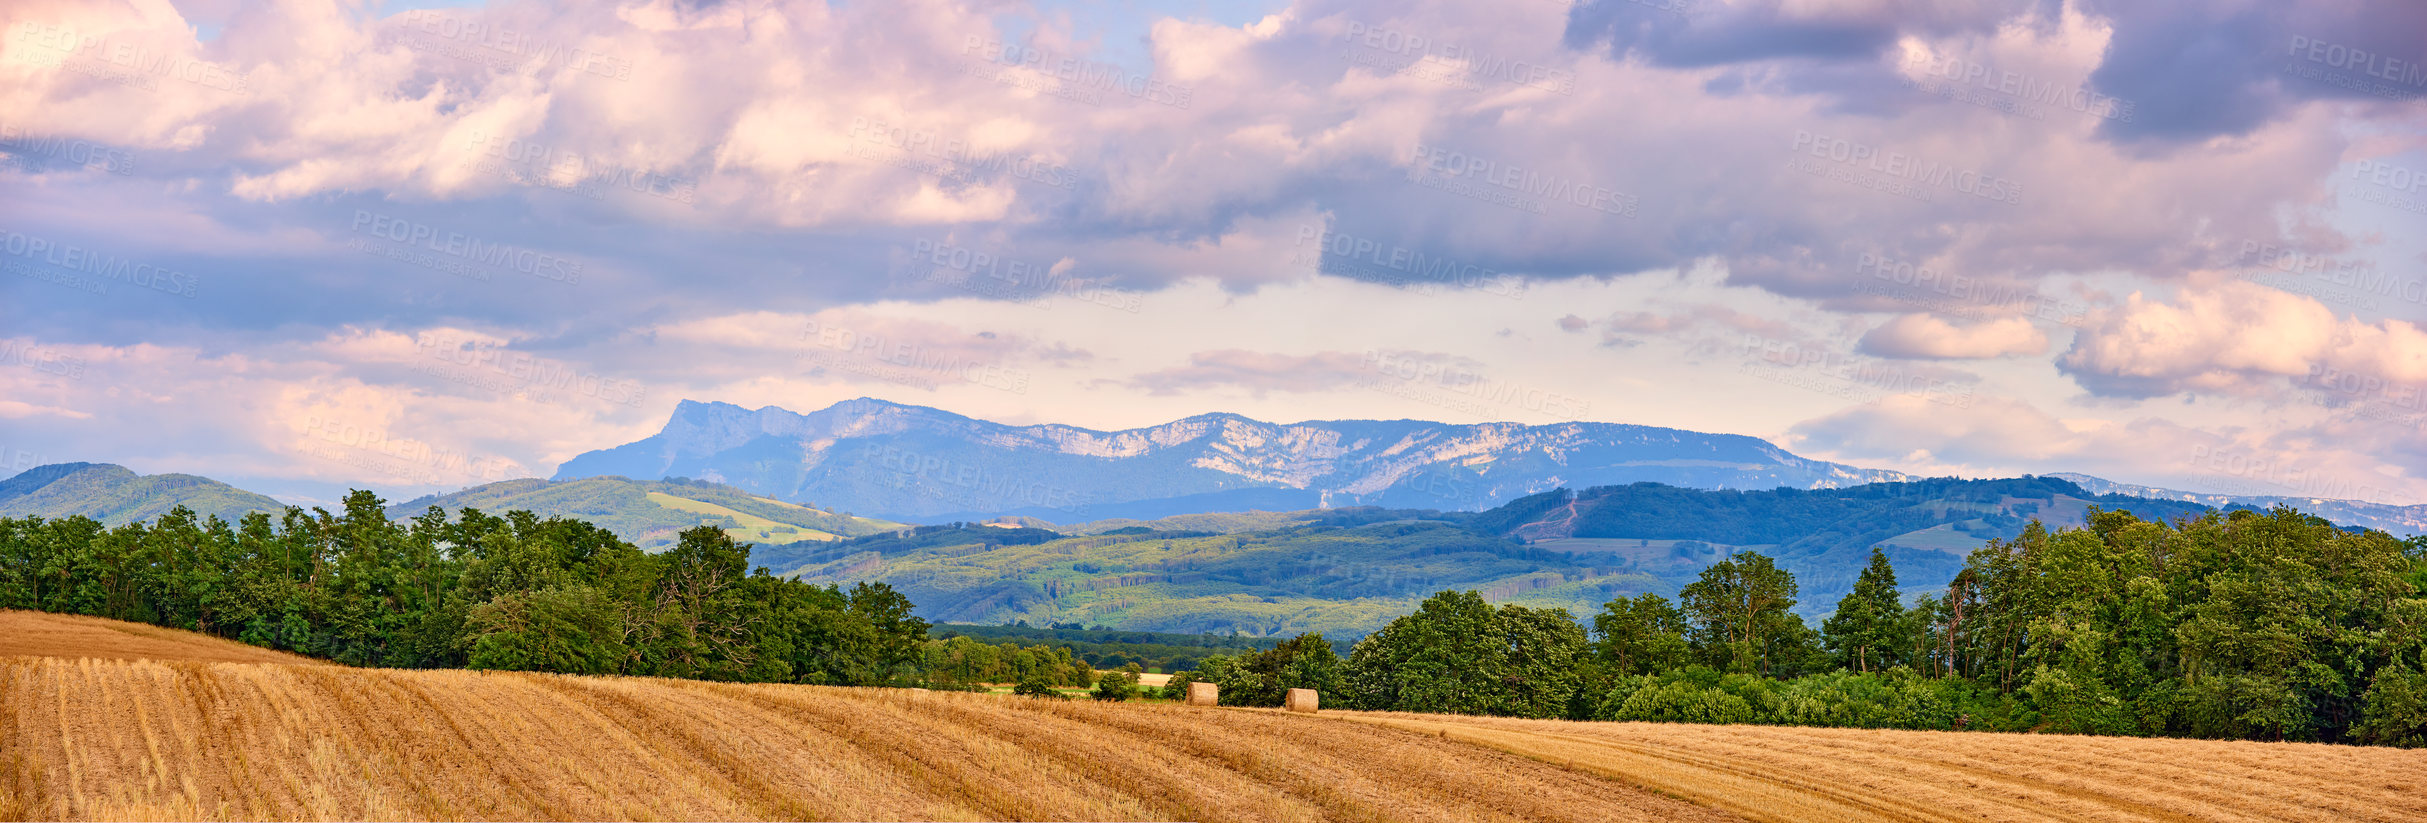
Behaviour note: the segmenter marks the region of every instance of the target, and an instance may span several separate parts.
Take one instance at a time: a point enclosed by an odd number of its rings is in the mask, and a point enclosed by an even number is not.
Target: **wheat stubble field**
[[[1179,819],[1200,820],[2374,820],[2427,819],[2427,752],[2288,744],[1542,721],[1338,712],[1312,718],[1269,711],[1048,702],[988,695],[495,673],[368,670],[323,665],[198,635],[87,618],[0,611],[0,819]]]
[[[1342,713],[1342,719],[1436,735],[1533,757],[1635,784],[1759,820],[2000,821],[2427,821],[2427,751],[2312,744],[2007,734],[1636,723],[1589,723],[1386,713]]]
[[[334,666],[177,660],[174,649],[149,646],[155,660],[74,659],[75,648],[46,641],[33,657],[24,638],[57,635],[60,622],[90,619],[0,612],[0,819],[1056,819],[1341,820],[1728,820],[1734,816],[1556,765],[1421,734],[1259,712],[1051,702],[973,694],[496,673],[365,670]],[[189,634],[195,654],[226,655],[222,642]]]

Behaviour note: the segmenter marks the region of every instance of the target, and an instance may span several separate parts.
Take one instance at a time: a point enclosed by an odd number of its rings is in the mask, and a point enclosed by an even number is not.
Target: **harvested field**
[[[24,656],[83,657],[124,660],[155,659],[225,662],[320,664],[317,660],[197,633],[93,617],[0,609],[0,657]]]
[[[956,693],[475,672],[368,670],[326,665],[14,657],[0,660],[0,819],[826,819],[1634,821],[1734,819],[1729,815],[1532,759],[1402,731],[1262,712],[1050,701]]]
[[[2199,820],[2427,821],[2427,751],[2295,743],[1640,723],[1588,723],[1385,713],[1325,713],[1333,718],[1438,735],[1564,764],[1760,820],[1937,821]]]
[[[0,612],[0,663],[0,819],[668,819],[1711,820],[1955,821],[2427,820],[2427,752],[2302,744],[1560,721],[1326,711],[1321,714],[1029,699],[977,694],[454,671],[418,672],[228,659],[300,659],[198,635],[82,617]]]

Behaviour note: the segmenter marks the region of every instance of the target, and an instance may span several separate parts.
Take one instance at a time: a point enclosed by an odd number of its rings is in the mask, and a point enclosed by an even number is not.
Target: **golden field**
[[[1442,736],[1565,765],[1763,821],[2427,821],[2427,751],[2312,744],[2045,735],[1638,723],[1597,723],[1377,713],[1342,713],[1342,719]]]
[[[1732,816],[1555,765],[1413,733],[1262,712],[1048,701],[974,694],[453,671],[366,670],[324,665],[15,657],[0,660],[0,818],[19,819],[1162,819],[1265,821],[1364,820],[1726,820]],[[0,638],[62,619],[49,615],[0,612]],[[224,653],[206,638],[195,638],[198,653]],[[0,654],[20,653],[16,640],[0,639]]]
[[[1572,722],[1345,712],[1308,717],[1271,711],[1046,701],[976,694],[453,671],[367,670],[328,665],[193,634],[89,618],[0,611],[0,819],[1058,819],[1319,820],[2427,820],[2427,752],[2315,745],[2018,735]]]

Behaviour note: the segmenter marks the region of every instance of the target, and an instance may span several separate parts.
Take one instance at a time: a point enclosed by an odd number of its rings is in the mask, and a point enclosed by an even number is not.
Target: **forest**
[[[1762,554],[1742,551],[1708,567],[1672,601],[1655,593],[1611,600],[1586,626],[1562,610],[1490,604],[1476,592],[1445,591],[1356,644],[1343,660],[1316,634],[1252,655],[1211,657],[1173,679],[1175,694],[1192,680],[1219,683],[1226,703],[1273,706],[1288,687],[1319,689],[1329,705],[1363,709],[1581,719],[2065,733],[2427,746],[2427,539],[2346,530],[2289,509],[2232,511],[2155,523],[2121,511],[2093,511],[2086,528],[2049,531],[2038,524],[1975,551],[1945,590],[1904,597],[1887,556],[1875,551],[1855,586],[1816,629],[1792,612],[1800,592],[1793,575]]]
[[[489,669],[843,685],[955,685],[1040,678],[1061,685],[1090,686],[1093,671],[1063,648],[932,640],[909,600],[882,583],[821,587],[747,568],[750,549],[714,527],[689,528],[665,551],[651,554],[590,523],[513,511],[500,518],[466,508],[452,521],[435,506],[406,524],[389,520],[375,494],[356,490],[338,513],[289,507],[278,522],[257,511],[233,525],[179,508],[152,522],[105,528],[91,518],[0,518],[0,607],[82,614],[182,628],[358,666]]]

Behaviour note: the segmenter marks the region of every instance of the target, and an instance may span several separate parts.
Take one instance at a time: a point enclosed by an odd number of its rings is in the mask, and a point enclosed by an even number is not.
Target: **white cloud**
[[[1863,351],[1880,357],[1931,359],[1980,359],[2045,354],[2049,343],[2047,335],[2028,318],[2006,317],[1960,326],[1927,314],[1905,314],[1897,317],[1866,333],[1859,342]]]
[[[2134,292],[2121,307],[2095,313],[2058,363],[2095,392],[2140,396],[2206,392],[2247,395],[2276,393],[2289,381],[2352,379],[2365,391],[2416,391],[2427,384],[2427,333],[2418,324],[2396,319],[2368,322],[2338,314],[2316,299],[2244,282],[2230,282],[2210,288],[2187,288],[2170,303]]]

